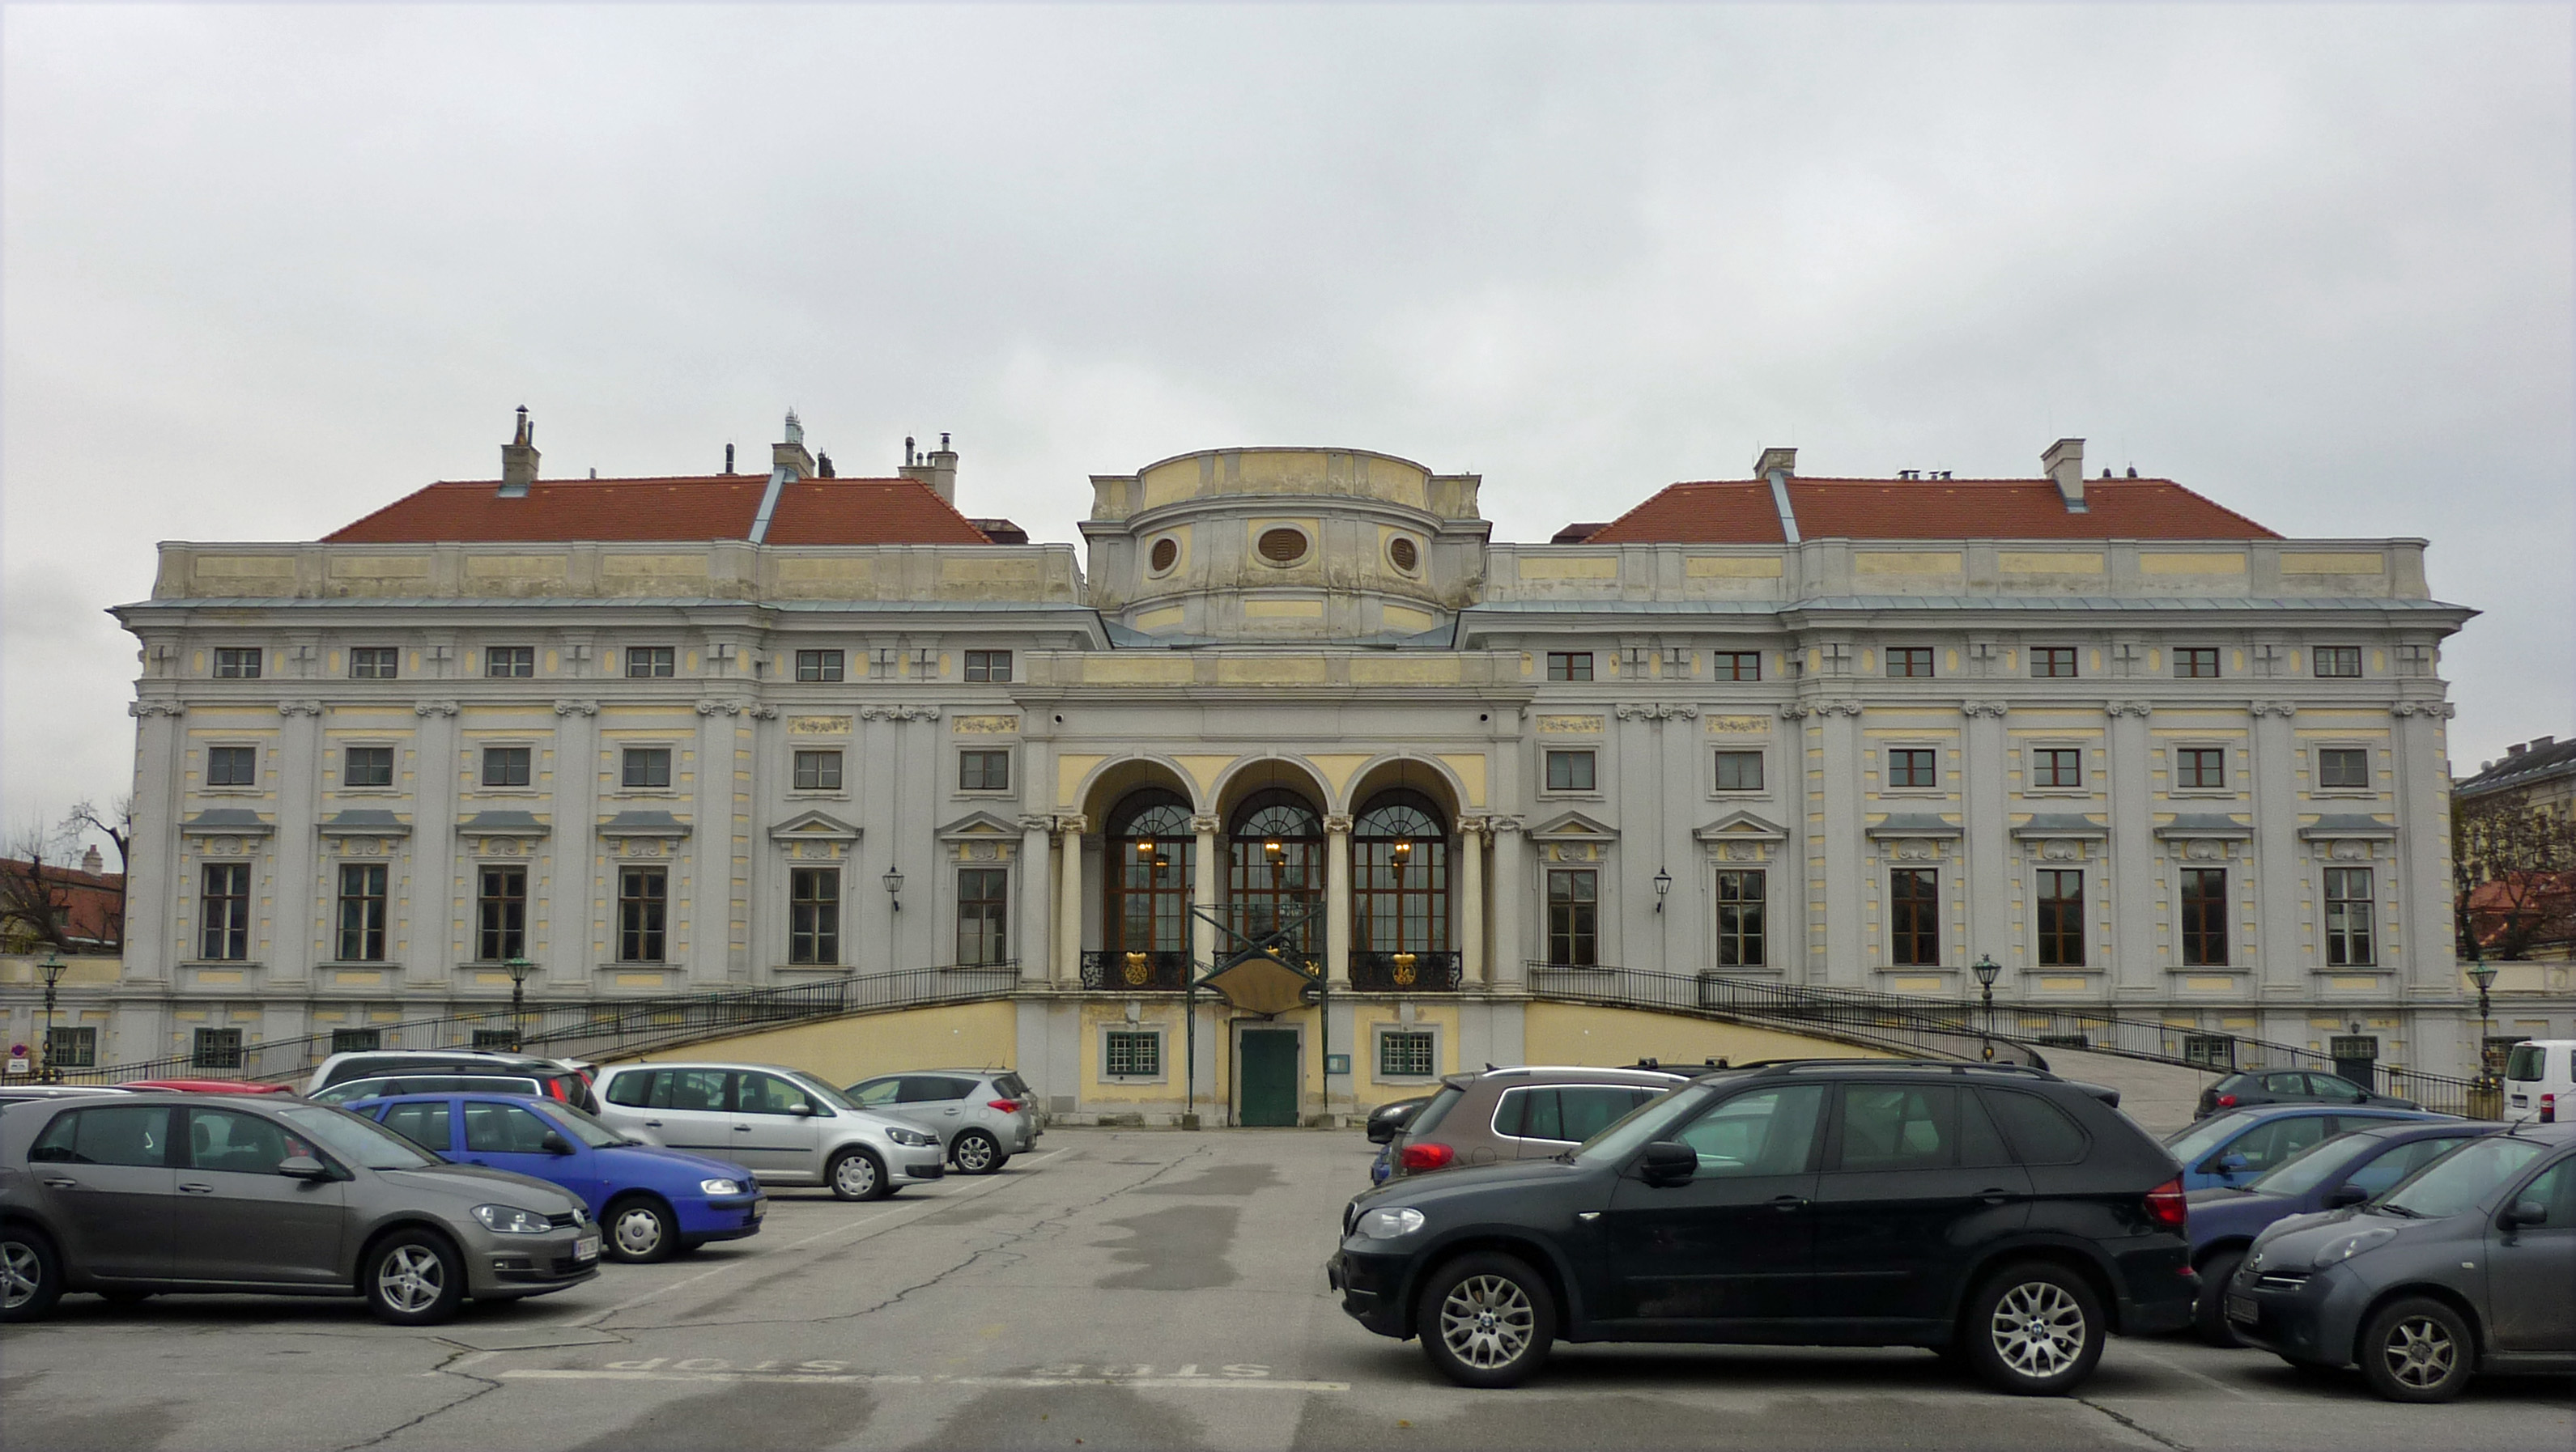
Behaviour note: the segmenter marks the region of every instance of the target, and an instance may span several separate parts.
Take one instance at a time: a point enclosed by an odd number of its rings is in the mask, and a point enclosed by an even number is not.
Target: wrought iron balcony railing
[[[1191,969],[1190,954],[1185,950],[1085,950],[1080,961],[1084,989],[1117,992],[1178,992],[1186,989]]]
[[[1462,975],[1462,955],[1456,951],[1355,951],[1350,962],[1351,987],[1357,991],[1398,992],[1446,992],[1458,989]]]

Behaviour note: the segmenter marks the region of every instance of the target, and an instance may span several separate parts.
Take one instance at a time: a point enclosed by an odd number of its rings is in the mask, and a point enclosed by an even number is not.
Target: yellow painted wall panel
[[[2280,556],[2280,571],[2286,575],[2330,574],[2375,575],[2385,572],[2385,556],[2379,553],[2285,553]]]
[[[2150,552],[2140,555],[2140,572],[2147,575],[2198,575],[2243,574],[2247,569],[2247,559],[2243,553],[2204,553]]]
[[[1734,1024],[1620,1008],[1533,1001],[1524,1012],[1524,1056],[1529,1063],[1605,1066],[1629,1065],[1650,1056],[1672,1064],[1696,1063],[1712,1056],[1739,1062],[1771,1058],[1826,1057],[1888,1057],[1882,1053],[1826,1040]]]
[[[1016,1007],[1009,1000],[983,1003],[937,1006],[803,1024],[690,1044],[684,1049],[610,1062],[649,1062],[656,1058],[767,1063],[805,1070],[837,1086],[883,1072],[933,1068],[1014,1064],[1017,1050]]]
[[[1915,574],[1955,574],[1963,569],[1962,556],[1956,552],[1910,552],[1864,551],[1853,555],[1853,571],[1858,575]]]
[[[1487,758],[1481,754],[1469,755],[1442,755],[1436,758],[1451,768],[1458,776],[1466,793],[1468,807],[1483,808],[1487,800]]]
[[[1552,557],[1523,554],[1517,560],[1519,578],[1523,580],[1610,580],[1618,577],[1619,560],[1611,556]]]
[[[1322,685],[1326,678],[1326,663],[1321,656],[1246,656],[1219,658],[1217,677],[1220,683],[1232,685]]]
[[[1059,755],[1057,761],[1059,780],[1057,799],[1060,806],[1070,807],[1076,804],[1081,783],[1091,771],[1107,758],[1101,755],[1068,755]]]
[[[1195,676],[1195,661],[1186,656],[1092,654],[1082,658],[1082,679],[1087,684],[1125,684],[1129,685],[1188,684]]]
[[[1356,685],[1436,685],[1457,684],[1462,674],[1457,656],[1436,655],[1419,657],[1395,656],[1356,656],[1350,662],[1350,679]]]
[[[2098,552],[2052,551],[2000,551],[1997,557],[1999,570],[2006,573],[2049,574],[2101,574],[2105,572],[2105,556]]]
[[[1777,556],[1751,557],[1735,555],[1689,556],[1685,561],[1685,575],[1694,578],[1777,578],[1782,576],[1784,568],[1782,559]]]

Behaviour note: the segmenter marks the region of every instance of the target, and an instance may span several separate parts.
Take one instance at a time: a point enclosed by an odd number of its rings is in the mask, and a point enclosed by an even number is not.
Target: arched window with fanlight
[[[1320,912],[1325,869],[1322,819],[1304,798],[1287,789],[1273,788],[1254,793],[1237,808],[1230,826],[1229,908],[1237,930],[1254,938],[1305,917],[1294,940],[1301,952],[1320,958],[1324,937]]]
[[[1188,908],[1195,842],[1188,803],[1176,793],[1160,788],[1131,793],[1114,807],[1107,820],[1106,903],[1102,923],[1103,948],[1111,952],[1185,952],[1190,944]]]
[[[1442,952],[1450,948],[1449,851],[1447,829],[1437,805],[1421,793],[1397,788],[1374,796],[1353,823],[1354,948],[1369,953]]]

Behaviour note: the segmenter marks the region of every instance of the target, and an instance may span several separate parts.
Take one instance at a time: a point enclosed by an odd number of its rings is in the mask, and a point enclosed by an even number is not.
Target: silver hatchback
[[[618,1065],[604,1069],[597,1083],[601,1120],[618,1129],[648,1132],[670,1149],[702,1154],[746,1166],[764,1185],[823,1185],[843,1199],[877,1200],[902,1187],[944,1177],[939,1136],[897,1119],[858,1107],[829,1084],[802,1071],[775,1065],[682,1061]]]
[[[878,1076],[850,1086],[843,1093],[862,1108],[905,1120],[939,1135],[944,1155],[962,1174],[996,1173],[1013,1155],[1032,1151],[1041,1132],[1031,1092],[1015,1072],[960,1069],[916,1071]]]

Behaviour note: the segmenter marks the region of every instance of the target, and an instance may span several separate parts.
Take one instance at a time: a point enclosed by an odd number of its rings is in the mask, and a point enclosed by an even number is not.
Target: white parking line
[[[1280,1390],[1314,1392],[1346,1392],[1350,1384],[1341,1382],[1213,1377],[1067,1377],[830,1373],[664,1372],[655,1371],[522,1369],[499,1372],[501,1380],[692,1383],[717,1382],[768,1384],[907,1385],[953,1386],[971,1388],[1048,1388],[1082,1386],[1115,1386],[1164,1390]]]

